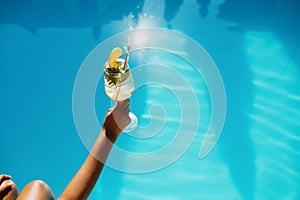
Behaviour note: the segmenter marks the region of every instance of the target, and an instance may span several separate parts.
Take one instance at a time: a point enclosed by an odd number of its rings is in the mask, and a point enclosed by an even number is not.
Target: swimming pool
[[[118,167],[106,167],[89,199],[298,199],[300,195],[300,175],[299,171],[300,117],[299,26],[296,22],[299,17],[300,9],[298,1],[244,1],[242,5],[238,0],[195,1],[141,0],[132,1],[112,15],[109,11],[117,4],[125,4],[120,1],[106,1],[101,5],[96,1],[64,1],[64,3],[53,1],[40,2],[33,0],[26,4],[16,1],[3,2],[0,8],[0,51],[1,125],[0,129],[1,147],[0,173],[9,173],[20,188],[33,179],[42,179],[50,185],[57,197],[83,162],[98,132],[86,134],[79,132],[73,117],[74,113],[74,87],[84,60],[104,41],[124,31],[133,31],[137,28],[154,27],[181,34],[195,41],[205,49],[215,63],[223,81],[226,94],[226,117],[223,130],[212,151],[205,158],[199,159],[200,148],[212,117],[212,100],[206,75],[197,72],[197,64],[189,62],[182,55],[194,53],[192,48],[180,53],[172,50],[153,48],[138,49],[132,52],[130,59],[133,75],[137,85],[142,85],[134,93],[131,99],[131,109],[138,116],[140,126],[144,126],[144,138],[134,132],[130,135],[122,135],[117,144],[120,148],[133,153],[146,153],[160,150],[168,144],[172,143],[178,132],[188,134],[193,139],[190,145],[175,161],[163,167],[137,173],[124,172],[149,166],[149,161],[158,162],[168,160],[172,155],[172,149],[166,153],[162,152],[153,159],[137,161],[125,156],[120,158]],[[111,104],[103,89],[103,78],[100,73],[95,88],[94,100],[97,119],[101,125],[104,116],[104,112]],[[185,107],[193,119],[183,119],[182,111]],[[174,150],[180,149],[185,142],[183,137]],[[180,46],[180,40],[170,40],[174,42]],[[100,62],[98,71],[103,70]],[[155,37],[149,34],[150,41]],[[187,92],[194,91],[191,97]],[[149,83],[142,86],[143,81]]]

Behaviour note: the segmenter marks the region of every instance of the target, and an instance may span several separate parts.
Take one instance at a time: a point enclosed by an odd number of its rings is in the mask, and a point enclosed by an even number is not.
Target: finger
[[[4,192],[6,190],[11,189],[14,184],[13,181],[9,180],[5,180],[0,186],[0,193]]]
[[[0,177],[0,185],[3,181],[11,179],[11,176],[3,174],[1,174]]]

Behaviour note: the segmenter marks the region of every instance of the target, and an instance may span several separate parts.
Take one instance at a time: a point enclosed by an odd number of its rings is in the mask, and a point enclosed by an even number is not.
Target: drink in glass
[[[113,67],[109,66],[108,61],[105,65],[104,68],[105,88],[106,94],[112,99],[117,101],[121,101],[126,99],[130,97],[132,94],[134,90],[134,85],[131,73],[128,64],[123,68],[125,61],[124,59],[120,58],[119,57],[116,61],[116,66]]]
[[[104,66],[104,75],[105,91],[108,96],[112,99],[117,101],[121,101],[126,99],[130,97],[134,90],[134,84],[130,69],[127,63],[128,59],[129,46],[128,51],[125,59],[119,58],[122,52],[120,48],[113,49],[110,55],[108,60]],[[136,128],[138,122],[137,118],[134,114],[130,112],[129,116],[131,120],[130,124],[122,131],[124,132],[130,132]]]

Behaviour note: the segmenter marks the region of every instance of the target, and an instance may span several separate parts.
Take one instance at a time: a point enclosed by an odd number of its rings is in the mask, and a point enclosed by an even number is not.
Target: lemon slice
[[[108,66],[111,67],[116,67],[116,60],[120,57],[122,53],[122,49],[118,47],[117,47],[115,48],[111,51],[111,52],[109,56],[108,62]]]

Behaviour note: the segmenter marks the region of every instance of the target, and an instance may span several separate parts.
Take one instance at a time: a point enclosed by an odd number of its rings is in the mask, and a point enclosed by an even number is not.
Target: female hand
[[[120,134],[125,127],[130,123],[130,119],[129,114],[130,108],[129,104],[131,100],[127,99],[126,100],[118,102],[115,106],[107,111],[106,117],[104,121],[102,129],[105,131],[107,138],[114,142]]]
[[[13,181],[9,180],[11,179],[11,176],[2,174],[0,176],[0,199],[3,199],[12,189],[12,188],[14,185]]]

